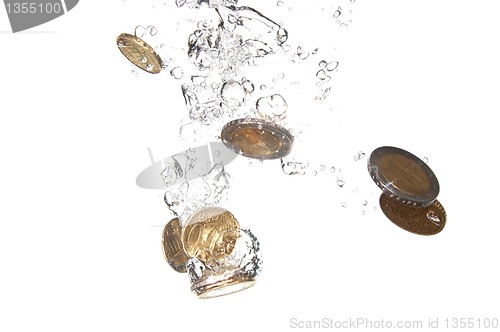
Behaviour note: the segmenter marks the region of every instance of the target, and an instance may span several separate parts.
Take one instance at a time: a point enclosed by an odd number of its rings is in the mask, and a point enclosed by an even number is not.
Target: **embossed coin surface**
[[[168,263],[176,272],[186,273],[186,264],[189,258],[186,253],[183,246],[181,239],[181,235],[182,229],[178,218],[173,218],[164,228],[162,238],[162,247],[164,256]]]
[[[420,159],[407,151],[393,147],[380,147],[373,151],[368,161],[368,170],[372,178],[379,187],[389,196],[406,204],[417,206],[426,206],[431,204],[435,200],[439,193],[439,183],[433,171]]]
[[[388,219],[401,228],[409,232],[421,235],[433,235],[439,233],[444,228],[447,217],[445,210],[438,200],[434,200],[433,203],[425,207],[411,206],[391,198],[382,193],[380,197],[380,205],[382,210]]]
[[[119,49],[126,58],[136,66],[145,71],[150,73],[157,74],[161,72],[163,63],[159,55],[155,52],[153,48],[141,39],[133,35],[123,33],[117,37],[116,41]]]
[[[216,207],[205,207],[195,212],[187,221],[183,229],[182,238],[186,252],[190,257],[194,257],[206,262],[212,259],[222,259],[226,256],[231,254],[234,248],[239,235],[239,224],[235,217],[228,211],[222,208]]]
[[[289,154],[293,145],[293,137],[288,130],[278,125],[271,122],[259,119],[249,118],[234,120],[226,124],[222,130],[221,135],[222,142],[233,151],[249,158],[260,159],[279,159]]]

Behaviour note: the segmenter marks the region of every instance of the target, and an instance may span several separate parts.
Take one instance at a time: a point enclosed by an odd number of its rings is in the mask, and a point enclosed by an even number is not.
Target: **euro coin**
[[[375,149],[372,153],[368,161],[368,170],[373,180],[383,191],[388,196],[401,202],[401,203],[416,206],[426,206],[431,204],[435,200],[439,193],[439,183],[435,175],[426,163],[407,151],[398,148],[385,146]]]
[[[256,159],[278,159],[284,157],[290,153],[293,145],[293,137],[288,130],[272,122],[254,118],[245,118],[231,121],[224,126],[221,133],[222,142],[231,150],[246,157]]]
[[[446,223],[447,216],[444,208],[438,200],[434,200],[432,204],[422,207],[408,205],[393,199],[383,193],[380,195],[380,206],[386,217],[396,225],[405,230],[412,233],[422,235],[434,235],[442,231]]]
[[[127,59],[140,69],[153,74],[157,74],[161,72],[163,63],[159,55],[155,52],[153,48],[140,38],[129,34],[123,33],[118,36],[116,40],[118,48]]]
[[[184,247],[188,256],[199,259],[205,263],[215,260],[220,260],[231,254],[238,238],[240,229],[239,224],[235,217],[228,211],[222,208],[210,206],[201,209],[195,212],[192,216],[188,218],[183,230],[182,237]]]
[[[162,247],[165,258],[170,266],[176,271],[182,273],[186,273],[186,264],[189,258],[186,253],[183,246],[181,239],[181,233],[182,229],[178,218],[174,218],[165,226],[163,231],[162,238]]]

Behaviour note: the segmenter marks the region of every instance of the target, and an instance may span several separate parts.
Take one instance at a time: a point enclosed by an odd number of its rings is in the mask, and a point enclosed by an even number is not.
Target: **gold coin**
[[[371,176],[375,182],[387,195],[400,201],[403,203],[415,206],[424,206],[429,205],[437,198],[439,191],[439,183],[433,171],[420,159],[407,151],[393,147],[380,147],[373,151],[368,161],[368,169]]]
[[[388,219],[401,228],[409,232],[421,235],[433,235],[438,233],[444,228],[447,217],[445,209],[438,200],[434,200],[432,204],[423,207],[407,205],[382,193],[380,197],[380,205],[382,210]]]
[[[160,57],[151,46],[141,39],[133,35],[123,33],[116,38],[118,48],[127,59],[140,69],[150,73],[157,74],[161,72],[163,63]]]
[[[187,221],[183,229],[182,238],[186,252],[191,257],[197,258],[206,263],[213,259],[222,259],[232,253],[239,235],[240,226],[238,222],[230,212],[222,208],[216,207],[205,207],[195,212]]]
[[[290,153],[293,145],[293,137],[288,130],[274,123],[260,119],[250,118],[244,118],[231,121],[224,126],[221,133],[222,142],[230,149],[237,153],[249,158],[260,159],[276,159],[284,157]]]
[[[165,258],[170,266],[176,271],[182,273],[186,273],[186,264],[189,258],[186,253],[183,246],[181,238],[181,228],[180,223],[178,218],[175,218],[165,225],[162,236],[162,247]]]

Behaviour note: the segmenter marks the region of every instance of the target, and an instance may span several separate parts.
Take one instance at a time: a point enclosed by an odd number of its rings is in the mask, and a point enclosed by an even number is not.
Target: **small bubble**
[[[357,155],[355,157],[354,155],[354,160],[357,161],[358,161],[364,158],[365,157],[365,153],[361,151],[358,151]]]
[[[332,166],[330,169],[331,174],[332,173],[335,173],[336,170],[335,167]]]
[[[263,91],[267,89],[266,85],[262,84],[260,87],[261,90]]]
[[[368,202],[365,200],[362,202],[363,206],[367,206]]]
[[[249,166],[253,166],[253,162],[250,161],[249,164]]]
[[[179,80],[182,78],[184,73],[181,67],[175,67],[170,71],[170,75],[176,79]]]
[[[142,63],[146,63],[147,62],[147,58],[146,57],[142,57],[141,60]]]
[[[435,224],[435,225],[440,226],[441,224],[441,219],[438,215],[433,212],[429,212],[427,215],[428,220]]]
[[[347,206],[347,203],[345,202],[341,202],[341,206],[344,208],[348,207]]]
[[[333,15],[334,18],[338,18],[341,14],[341,11],[339,6],[339,9],[336,10]]]
[[[136,37],[143,37],[146,31],[146,28],[140,25],[138,25],[135,29],[134,33]]]
[[[325,68],[326,68],[328,64],[326,61],[322,60],[323,61],[320,61],[318,65],[320,66],[318,67]]]
[[[325,165],[320,165],[320,167],[319,167],[321,171],[325,171],[326,168]]]
[[[278,7],[282,7],[284,4],[284,2],[282,1],[278,1],[277,4]]]
[[[345,181],[343,179],[337,178],[337,185],[341,188],[345,185]]]
[[[362,210],[361,213],[361,215],[365,215],[365,210]]]
[[[428,163],[428,158],[426,157],[423,158],[424,163],[428,164],[426,163]]]
[[[151,36],[155,36],[158,32],[157,28],[154,26],[149,26],[148,29],[149,31]]]
[[[151,64],[147,64],[146,69],[148,71],[154,70],[153,69],[153,65]]]
[[[216,150],[218,151],[216,151],[213,153],[217,156],[220,156],[220,151]]]
[[[162,43],[161,45],[160,43],[160,48],[162,48],[162,50],[165,46],[166,45]]]
[[[326,69],[329,71],[333,71],[336,70],[339,64],[339,62],[338,61],[335,61],[331,62],[326,65]]]
[[[313,171],[312,174],[314,176],[318,175],[317,174],[317,171]]]
[[[279,73],[278,77],[279,79],[283,79],[285,76],[285,74],[283,73]]]
[[[327,79],[328,75],[326,73],[323,69],[321,69],[316,73],[316,77],[321,80],[323,80]]]

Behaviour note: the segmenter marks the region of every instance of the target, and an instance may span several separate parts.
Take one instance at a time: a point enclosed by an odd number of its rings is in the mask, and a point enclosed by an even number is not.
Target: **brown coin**
[[[123,33],[116,38],[118,48],[126,58],[136,66],[145,71],[150,73],[157,74],[161,72],[163,63],[160,57],[151,46],[141,39],[133,35]]]
[[[231,213],[223,208],[215,207],[205,207],[195,212],[187,221],[183,229],[182,238],[186,252],[190,257],[194,257],[199,259],[205,263],[213,259],[222,259],[226,256],[231,254],[234,248],[239,235],[239,223]]]
[[[259,119],[249,118],[234,120],[226,124],[222,130],[221,135],[222,142],[230,149],[237,153],[249,158],[260,159],[279,159],[289,154],[293,145],[293,137],[288,130],[274,123]]]
[[[162,247],[165,258],[170,266],[176,271],[182,273],[186,273],[186,264],[189,258],[186,253],[183,246],[181,239],[181,228],[180,223],[178,218],[174,218],[166,225],[163,231],[162,240]]]
[[[373,151],[368,161],[368,169],[371,176],[375,182],[387,195],[400,201],[403,203],[416,206],[425,206],[430,204],[437,198],[439,191],[439,183],[433,171],[420,159],[407,151],[393,147],[380,147]]]
[[[439,233],[444,228],[447,217],[445,210],[438,200],[434,200],[432,204],[424,207],[412,206],[405,204],[386,195],[382,194],[380,197],[380,205],[382,210],[388,219],[401,228],[409,232],[421,235],[433,235]]]

